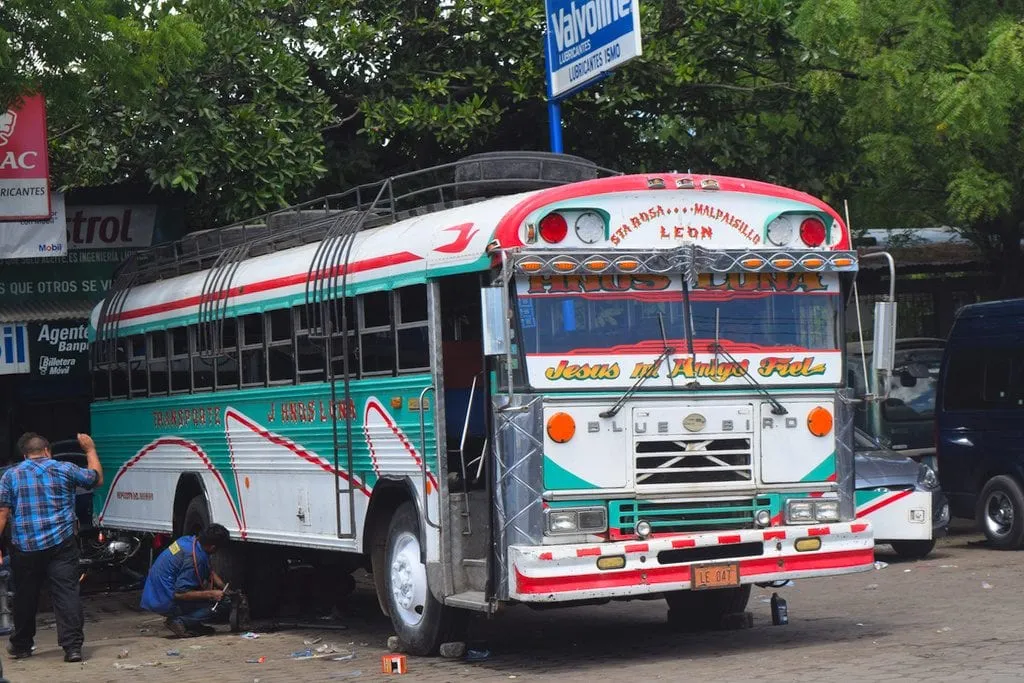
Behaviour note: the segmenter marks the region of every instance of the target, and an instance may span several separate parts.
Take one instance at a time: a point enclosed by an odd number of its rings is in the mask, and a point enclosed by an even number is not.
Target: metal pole
[[[562,126],[561,117],[561,108],[559,100],[552,99],[548,101],[549,127],[551,151],[555,153],[563,154]]]

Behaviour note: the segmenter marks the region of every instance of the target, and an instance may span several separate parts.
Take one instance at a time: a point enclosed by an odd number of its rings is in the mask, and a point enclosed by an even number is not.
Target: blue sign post
[[[616,67],[642,53],[639,20],[639,0],[545,0],[546,20],[545,52],[550,135],[552,152],[563,152],[560,104],[562,100],[605,77]]]

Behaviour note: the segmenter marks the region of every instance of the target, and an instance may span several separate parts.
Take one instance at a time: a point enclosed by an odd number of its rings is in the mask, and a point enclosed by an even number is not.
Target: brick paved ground
[[[754,629],[683,636],[666,628],[664,602],[650,601],[541,612],[516,607],[498,619],[474,626],[473,633],[494,651],[493,659],[480,664],[410,657],[408,681],[523,680],[555,679],[567,681],[621,680],[780,681],[809,680],[1018,680],[1024,677],[1024,633],[1020,627],[1024,610],[1024,553],[999,553],[971,543],[979,537],[961,534],[945,540],[927,561],[901,563],[880,548],[879,559],[892,563],[880,571],[830,579],[805,580],[781,591],[789,601],[791,625],[771,627],[767,591],[756,588],[751,603]],[[63,664],[53,629],[40,631],[37,654],[27,661],[5,661],[5,672],[13,683],[42,681],[261,682],[389,680],[377,672],[389,629],[368,592],[355,595],[345,631],[294,631],[266,634],[251,642],[227,633],[207,638],[178,641],[165,639],[159,620],[136,610],[137,594],[98,595],[87,598],[86,663],[78,665]],[[303,641],[316,637],[356,656],[351,661],[293,660],[288,654],[304,648]],[[248,664],[247,659],[266,656],[264,664]],[[180,656],[167,656],[170,648],[180,649]],[[116,658],[123,649],[130,651],[127,659]]]

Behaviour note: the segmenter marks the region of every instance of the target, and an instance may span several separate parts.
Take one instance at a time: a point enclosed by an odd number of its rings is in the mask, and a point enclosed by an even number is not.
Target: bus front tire
[[[422,656],[435,654],[440,644],[452,639],[458,631],[461,613],[438,602],[431,593],[428,585],[426,567],[421,558],[420,526],[415,506],[409,501],[398,507],[389,525],[385,551],[384,578],[385,599],[394,628],[407,653]]]
[[[745,611],[751,594],[751,584],[739,586],[740,587],[696,591],[688,590],[665,593],[665,599],[669,606],[668,617],[669,624],[674,628],[687,631],[717,630],[728,627],[726,619],[731,615],[740,614]]]
[[[1004,550],[1019,549],[1024,542],[1024,492],[1016,479],[1007,475],[1000,475],[992,478],[985,484],[978,499],[976,516],[990,545],[997,549]]]

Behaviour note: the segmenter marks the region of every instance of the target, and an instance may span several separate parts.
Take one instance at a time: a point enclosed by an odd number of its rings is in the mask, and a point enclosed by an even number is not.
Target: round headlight
[[[790,243],[794,236],[795,228],[787,216],[779,216],[770,222],[767,228],[767,237],[769,241],[777,246],[784,246]]]
[[[939,488],[939,480],[934,470],[926,464],[921,464],[919,479],[921,486],[926,489],[933,490]]]
[[[641,520],[637,522],[635,529],[637,535],[641,538],[647,538],[651,534],[652,530],[650,523],[644,520]]]
[[[770,525],[771,519],[771,515],[769,511],[763,509],[757,511],[755,517],[755,521],[758,525],[762,527],[766,527]]]
[[[589,244],[593,244],[599,241],[605,237],[605,222],[601,215],[592,211],[585,211],[575,220],[575,231],[578,238],[585,243]]]

